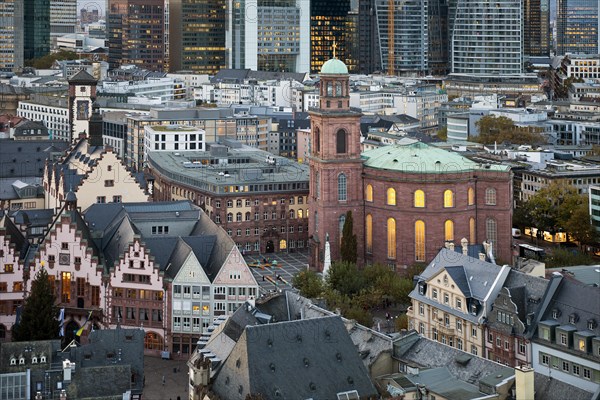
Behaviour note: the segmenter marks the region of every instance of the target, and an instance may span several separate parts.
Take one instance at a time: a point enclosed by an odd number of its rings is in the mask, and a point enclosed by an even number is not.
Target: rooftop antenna
[[[336,53],[337,45],[335,40],[334,39],[332,47],[333,49],[333,57],[335,60],[336,56]]]

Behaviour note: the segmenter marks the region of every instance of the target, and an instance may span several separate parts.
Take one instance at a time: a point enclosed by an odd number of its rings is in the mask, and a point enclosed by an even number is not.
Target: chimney
[[[479,253],[479,260],[484,261],[485,261],[486,255],[485,253]]]
[[[452,242],[448,242],[447,245],[449,250],[451,251],[455,251],[455,244]]]
[[[516,400],[530,400],[535,398],[534,377],[534,370],[530,366],[526,364],[515,368],[515,376],[516,396]]]
[[[461,241],[462,251],[463,255],[468,255],[468,243],[469,243],[467,239],[465,238],[464,237]]]

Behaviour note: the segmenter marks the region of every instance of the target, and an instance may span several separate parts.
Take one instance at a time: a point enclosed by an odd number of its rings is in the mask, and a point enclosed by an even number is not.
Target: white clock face
[[[60,253],[59,256],[59,264],[62,265],[69,265],[70,263],[70,254],[66,253]]]

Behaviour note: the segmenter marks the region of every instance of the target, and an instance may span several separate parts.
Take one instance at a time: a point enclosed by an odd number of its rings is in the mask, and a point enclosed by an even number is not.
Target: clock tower
[[[364,209],[362,179],[362,171],[363,165],[360,152],[360,111],[349,108],[349,78],[347,66],[335,57],[323,64],[320,74],[320,108],[309,110],[311,125],[309,219],[309,233],[311,265],[319,271],[323,269],[326,236],[329,238],[332,262],[340,260],[340,249],[343,227],[347,212],[352,210],[354,233],[357,237],[357,256],[360,264],[364,254]]]
[[[76,140],[80,133],[84,132],[89,136],[89,122],[92,112],[92,105],[96,99],[96,92],[97,80],[85,71],[81,70],[75,74],[68,80],[69,86],[69,101],[68,105],[69,113],[69,119],[71,130],[71,141]]]

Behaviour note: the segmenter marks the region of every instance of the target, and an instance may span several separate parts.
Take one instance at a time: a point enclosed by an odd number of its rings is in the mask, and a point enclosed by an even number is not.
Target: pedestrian
[[[165,377],[163,374],[162,379],[162,384],[164,387],[165,383]]]
[[[262,281],[265,281],[265,277],[266,276],[262,275]]]

